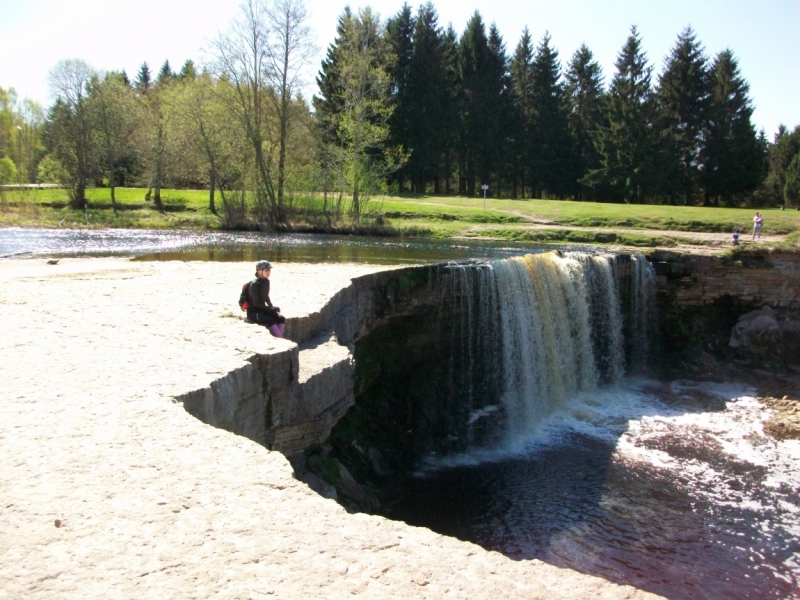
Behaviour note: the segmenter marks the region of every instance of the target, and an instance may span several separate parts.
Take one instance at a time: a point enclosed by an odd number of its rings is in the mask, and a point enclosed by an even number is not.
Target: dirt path
[[[678,240],[696,240],[702,243],[697,245],[730,246],[731,242],[731,234],[727,233],[701,232],[631,228],[597,227],[568,226],[542,221],[535,221],[528,224],[515,224],[503,225],[504,228],[526,230],[532,230],[582,231],[602,233],[633,234],[648,236],[655,236],[671,238]],[[785,240],[786,235],[763,235],[757,240],[753,241],[750,235],[741,235],[740,240],[741,245],[778,243]],[[498,228],[499,224],[481,224],[470,226],[462,234],[468,237],[471,233]]]

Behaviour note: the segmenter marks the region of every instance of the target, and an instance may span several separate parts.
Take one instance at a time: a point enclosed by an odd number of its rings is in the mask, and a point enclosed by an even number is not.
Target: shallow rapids
[[[628,380],[622,386],[601,388],[581,394],[541,421],[536,431],[510,439],[501,449],[476,451],[449,457],[430,456],[413,480],[407,496],[394,510],[394,517],[501,552],[516,559],[534,558],[634,586],[675,599],[718,598],[800,598],[800,474],[796,466],[800,453],[800,441],[777,441],[764,435],[762,425],[769,412],[743,389],[730,386],[684,382],[661,383]]]

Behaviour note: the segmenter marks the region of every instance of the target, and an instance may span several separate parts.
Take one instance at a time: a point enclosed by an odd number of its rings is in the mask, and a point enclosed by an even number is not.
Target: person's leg
[[[279,338],[280,337],[282,338],[284,337],[285,327],[285,323],[278,323],[277,326],[279,330],[280,334]]]
[[[275,324],[270,326],[269,325],[268,329],[273,336],[276,337],[280,338],[282,337],[282,333],[277,324]]]

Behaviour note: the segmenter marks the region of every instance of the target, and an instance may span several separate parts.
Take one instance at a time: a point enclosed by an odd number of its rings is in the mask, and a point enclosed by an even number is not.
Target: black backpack
[[[247,311],[250,305],[249,287],[253,281],[248,281],[242,286],[240,295],[239,300],[239,305],[242,311]]]

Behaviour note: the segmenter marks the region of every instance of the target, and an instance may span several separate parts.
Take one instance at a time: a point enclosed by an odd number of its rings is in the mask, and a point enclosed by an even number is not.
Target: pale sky
[[[611,3],[586,0],[473,0],[440,0],[435,3],[443,27],[451,23],[460,35],[468,19],[477,8],[487,24],[496,22],[511,55],[526,24],[537,43],[548,30],[564,64],[582,43],[586,43],[602,66],[608,80],[614,72],[613,65],[633,23],[638,26],[646,52],[657,73],[680,32],[691,24],[710,57],[729,47],[738,59],[741,72],[750,84],[750,94],[755,106],[754,121],[758,128],[764,128],[770,140],[781,122],[791,128],[800,123],[800,0],[617,0]],[[16,89],[20,97],[28,97],[48,106],[47,72],[62,58],[81,58],[100,71],[125,69],[132,79],[144,60],[155,74],[166,58],[176,71],[188,57],[202,64],[206,44],[233,18],[240,0],[0,0],[0,87]],[[321,56],[335,35],[336,20],[347,2],[307,0]],[[399,0],[375,0],[369,4],[384,18],[396,13],[403,3]],[[311,84],[320,64],[316,61],[308,73]],[[353,9],[369,3],[363,0],[350,2]]]

